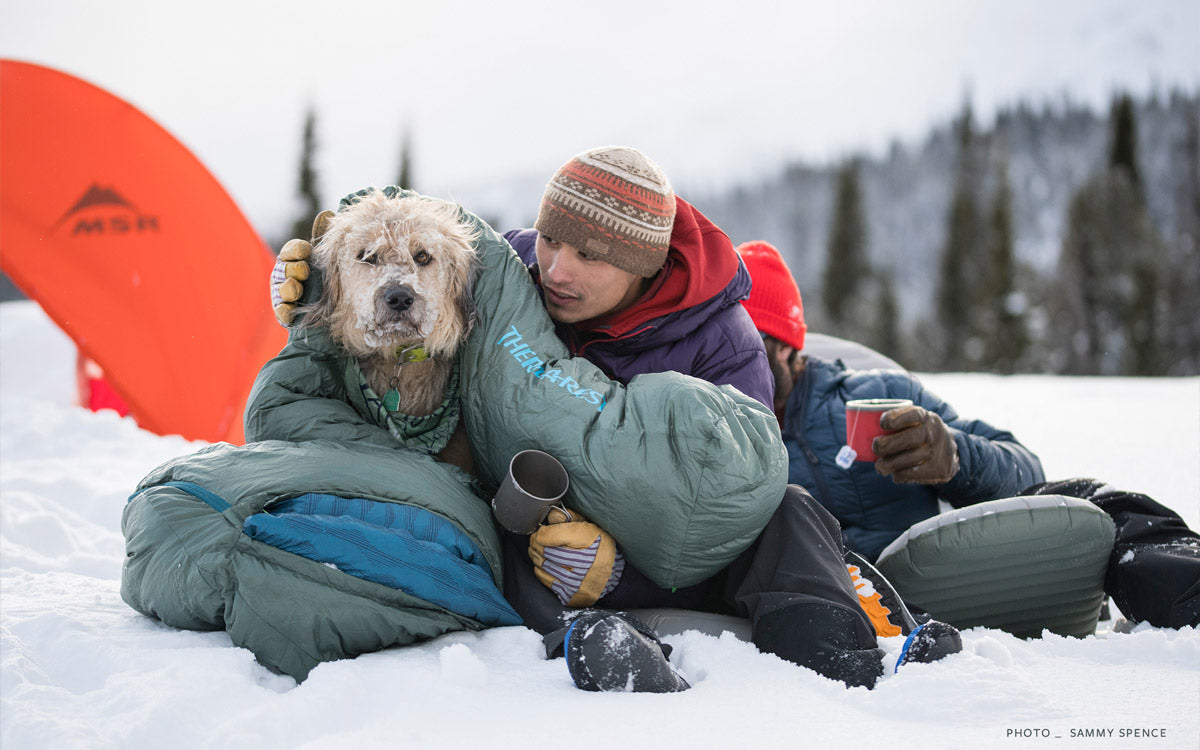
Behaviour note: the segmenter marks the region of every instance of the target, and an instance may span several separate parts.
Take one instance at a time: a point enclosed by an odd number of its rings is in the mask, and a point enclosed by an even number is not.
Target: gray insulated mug
[[[508,472],[492,501],[493,515],[502,527],[512,532],[520,534],[531,534],[544,520],[552,507],[560,501],[568,489],[569,479],[566,470],[559,461],[549,454],[539,450],[532,449],[519,452],[511,459]]]

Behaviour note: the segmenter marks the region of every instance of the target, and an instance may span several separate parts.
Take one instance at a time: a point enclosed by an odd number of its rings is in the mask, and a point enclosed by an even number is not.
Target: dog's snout
[[[388,308],[396,312],[403,312],[412,306],[415,301],[415,295],[411,288],[407,286],[402,285],[390,287],[386,290],[384,296],[384,301]]]

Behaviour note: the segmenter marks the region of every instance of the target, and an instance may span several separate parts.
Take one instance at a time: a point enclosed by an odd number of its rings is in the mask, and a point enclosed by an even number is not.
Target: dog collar
[[[400,366],[410,363],[425,361],[430,358],[422,343],[418,343],[404,348],[399,349],[395,352]]]

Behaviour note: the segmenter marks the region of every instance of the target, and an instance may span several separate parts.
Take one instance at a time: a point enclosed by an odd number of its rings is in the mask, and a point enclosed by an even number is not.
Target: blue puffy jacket
[[[809,354],[806,367],[785,406],[783,437],[789,456],[789,482],[802,485],[840,520],[845,546],[872,560],[892,541],[913,524],[939,513],[938,499],[957,507],[1015,495],[1022,489],[1045,480],[1039,459],[1007,432],[977,420],[961,419],[950,405],[925,389],[918,379],[900,370],[848,370],[840,360],[833,362]],[[897,484],[876,472],[872,462],[856,462],[844,470],[835,463],[836,454],[846,442],[845,402],[864,398],[906,398],[936,414],[951,428],[958,450],[960,469],[951,481],[940,485]]]
[[[674,371],[718,385],[730,385],[772,410],[774,384],[760,336],[740,301],[748,297],[752,280],[728,236],[690,205],[677,197],[677,210],[666,265],[646,294],[634,306],[610,318],[592,321],[589,329],[558,324],[556,332],[574,356],[585,357],[612,378],[626,384],[636,375]],[[538,280],[535,250],[537,230],[513,230],[504,235]]]

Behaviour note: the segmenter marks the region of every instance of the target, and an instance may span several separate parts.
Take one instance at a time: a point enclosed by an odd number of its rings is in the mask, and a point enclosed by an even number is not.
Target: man
[[[688,685],[668,667],[665,648],[649,628],[617,610],[650,607],[674,607],[740,615],[750,619],[753,641],[761,648],[850,685],[873,685],[883,670],[876,632],[911,632],[907,659],[924,662],[962,648],[956,631],[938,622],[917,627],[909,619],[897,627],[886,619],[906,614],[897,600],[888,612],[875,597],[863,602],[845,565],[837,523],[803,488],[791,486],[760,537],[730,565],[707,581],[674,590],[662,589],[625,560],[606,532],[577,515],[556,514],[532,536],[505,535],[506,595],[529,626],[545,634],[548,655],[564,651],[575,683],[583,689],[631,689],[660,692],[684,689]],[[740,303],[750,292],[750,280],[727,235],[674,193],[664,173],[638,150],[605,146],[573,157],[549,180],[534,229],[510,232],[505,236],[530,269],[558,335],[574,356],[586,358],[612,378],[626,384],[639,374],[675,371],[721,385],[731,385],[770,408],[773,382],[760,335]]]
[[[925,390],[919,380],[898,369],[855,372],[840,363],[802,354],[806,329],[799,289],[777,249],[764,241],[740,244],[738,251],[754,279],[754,291],[744,304],[763,334],[775,375],[774,406],[789,454],[789,481],[806,486],[839,521],[845,546],[874,561],[885,546],[913,524],[937,513],[939,498],[957,507],[1017,494],[1022,489],[1045,479],[1039,459],[1010,433],[980,421],[963,418],[941,399]],[[881,440],[876,464],[861,462],[844,469],[836,464],[836,456],[845,441],[833,434],[833,422],[843,416],[847,399],[882,398],[909,398],[915,405],[885,414],[885,429],[900,431]]]
[[[1062,495],[1091,501],[1114,520],[1117,536],[1103,587],[1127,618],[1167,628],[1200,624],[1200,537],[1175,513],[1144,495],[1118,490],[1090,478],[1046,482],[1040,460],[1009,432],[958,415],[952,406],[926,390],[918,379],[901,370],[853,370],[818,356],[803,354],[806,330],[799,288],[776,248],[765,242],[748,242],[737,248],[754,281],[754,291],[744,303],[763,335],[776,378],[775,407],[789,455],[789,481],[812,488],[815,497],[840,521],[845,547],[874,562],[885,547],[914,524],[939,513],[939,499],[958,507],[1020,495]],[[836,457],[845,440],[838,422],[844,418],[846,401],[860,398],[906,398],[914,404],[884,413],[880,426],[896,432],[874,439],[876,461],[839,465]],[[980,554],[994,559],[996,550],[980,548]]]

